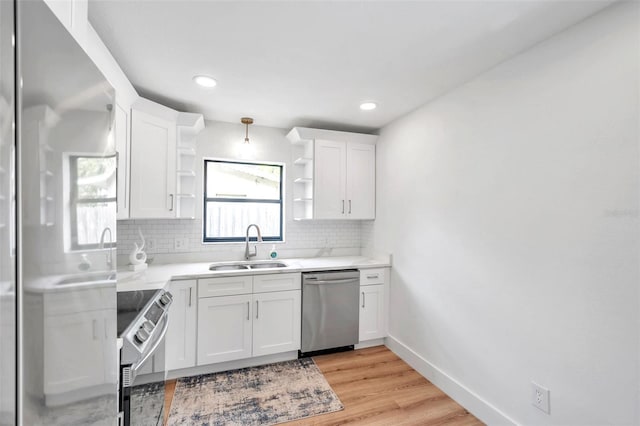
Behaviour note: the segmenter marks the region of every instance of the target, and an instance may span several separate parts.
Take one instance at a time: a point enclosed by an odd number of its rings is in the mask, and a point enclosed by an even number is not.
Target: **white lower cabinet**
[[[253,347],[252,352],[253,356],[260,356],[296,350],[300,349],[301,329],[301,294],[300,290],[257,294],[253,295],[253,301],[255,312],[253,323]]]
[[[301,306],[301,277],[299,273],[291,274],[273,274],[238,277],[234,277],[232,284],[229,277],[200,279],[198,285],[197,342],[197,353],[196,362],[198,366],[259,356],[268,355],[298,350],[300,346]],[[240,294],[210,297],[210,295],[232,291],[234,287]]]
[[[198,349],[197,364],[202,365],[246,358],[251,356],[252,342],[252,295],[238,295],[234,296],[213,297],[199,299],[198,306],[198,314],[197,341]]]
[[[56,394],[90,387],[105,383],[105,372],[104,365],[106,345],[109,331],[102,311],[89,311],[49,317],[45,323],[44,336],[45,353],[44,362],[44,394]],[[77,343],[78,347],[74,348]]]
[[[196,333],[197,311],[197,280],[171,281],[169,290],[173,296],[173,300],[170,310],[170,319],[166,337],[166,363],[169,370],[193,367],[196,365]]]
[[[387,333],[388,291],[390,279],[390,272],[389,268],[375,268],[373,269],[364,269],[360,271],[360,304],[359,327],[359,341],[363,342],[386,337]]]
[[[76,290],[73,294],[63,291],[44,294],[42,303],[44,326],[42,339],[44,358],[42,362],[43,370],[43,391],[47,400],[71,392],[78,395],[116,383],[118,370],[115,357],[116,325],[115,289],[97,289]],[[33,350],[27,348],[29,355],[33,355]]]
[[[384,298],[384,284],[375,285],[361,286],[360,305],[360,313],[359,340],[363,341],[385,337],[386,333],[385,329]]]

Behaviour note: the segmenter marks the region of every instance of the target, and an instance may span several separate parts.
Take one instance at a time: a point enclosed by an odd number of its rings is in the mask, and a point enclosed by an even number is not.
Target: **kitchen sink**
[[[265,263],[260,263],[250,264],[250,268],[253,269],[258,269],[277,268],[283,268],[288,266],[287,264],[280,262],[263,262]]]
[[[208,268],[212,271],[228,271],[241,270],[245,270],[249,269],[249,266],[245,264],[225,264],[221,265],[212,265]]]
[[[116,274],[112,272],[107,273],[96,273],[82,274],[70,276],[62,279],[56,282],[55,285],[65,285],[86,283],[90,283],[102,281],[116,281]]]
[[[238,271],[254,269],[265,269],[284,268],[289,266],[283,262],[259,261],[255,262],[240,262],[236,263],[214,264],[210,264],[209,270],[214,271]]]

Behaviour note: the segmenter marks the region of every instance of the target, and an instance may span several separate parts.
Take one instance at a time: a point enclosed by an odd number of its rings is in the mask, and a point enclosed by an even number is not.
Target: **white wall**
[[[377,218],[374,224],[364,224],[362,235],[368,249],[393,252],[390,329],[395,346],[436,372],[434,380],[462,400],[473,394],[483,401],[475,412],[494,424],[499,415],[491,406],[520,424],[639,424],[639,242],[638,223],[639,131],[638,4],[616,5],[506,62],[461,87],[384,128],[377,144]],[[551,415],[546,415],[531,405],[531,380],[551,389]]]
[[[249,129],[251,152],[247,160],[285,163],[285,242],[276,244],[280,257],[290,257],[322,255],[351,255],[360,253],[360,222],[343,220],[319,221],[293,221],[292,216],[292,150],[292,146],[286,138],[287,129],[283,129],[251,125]],[[241,259],[244,254],[244,243],[202,244],[202,199],[198,196],[196,207],[197,218],[193,220],[118,220],[118,254],[122,256],[127,255],[133,249],[133,242],[139,242],[138,230],[139,226],[146,237],[154,240],[155,248],[147,250],[150,255],[154,255],[160,262],[231,260]],[[206,121],[206,128],[198,135],[196,153],[198,163],[196,181],[196,194],[202,194],[202,158],[240,159],[239,151],[245,136],[245,126],[239,123],[235,124],[211,121]],[[188,245],[182,250],[174,250],[174,240],[175,236],[188,238]],[[264,243],[259,246],[258,257],[267,259],[272,243]],[[118,261],[127,263],[126,258],[122,257]]]

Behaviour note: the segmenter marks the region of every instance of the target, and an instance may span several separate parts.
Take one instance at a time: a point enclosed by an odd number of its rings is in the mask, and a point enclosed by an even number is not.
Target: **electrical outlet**
[[[151,251],[155,249],[155,240],[149,238],[145,240],[145,251]]]
[[[535,407],[548,414],[550,414],[550,390],[539,385],[534,382],[531,382],[532,388],[532,403]]]
[[[187,238],[175,238],[174,241],[174,249],[177,250],[185,250],[187,246]]]

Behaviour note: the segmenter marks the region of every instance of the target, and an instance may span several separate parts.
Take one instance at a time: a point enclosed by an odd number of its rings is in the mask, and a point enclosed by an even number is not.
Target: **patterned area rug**
[[[344,408],[320,371],[310,357],[296,360],[262,366],[179,379],[175,391],[167,425],[272,425],[288,421],[341,410]]]

